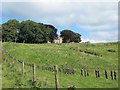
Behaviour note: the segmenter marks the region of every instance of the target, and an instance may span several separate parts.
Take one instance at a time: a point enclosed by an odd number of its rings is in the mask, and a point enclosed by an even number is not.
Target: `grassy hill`
[[[111,80],[110,74],[110,70],[117,69],[118,67],[118,45],[116,44],[109,45],[95,44],[32,44],[14,43],[3,43],[3,48],[11,54],[15,58],[23,61],[29,63],[38,65],[51,66],[58,65],[58,67],[62,68],[62,67],[66,68],[70,68],[74,69],[76,73],[74,74],[65,74],[61,72],[60,71],[58,75],[59,79],[59,87],[61,88],[65,88],[69,86],[73,86],[77,88],[113,88],[118,87],[118,79],[116,80]],[[25,66],[25,73],[26,74],[22,75],[21,70],[21,64],[17,62],[14,62],[14,65],[10,65],[10,64],[3,61],[3,87],[6,88],[12,87],[13,88],[19,88],[17,87],[24,88],[29,88],[34,86],[30,85],[32,84],[31,79],[32,81],[32,68],[27,66]],[[37,68],[36,71],[36,86],[34,87],[40,88],[55,88],[54,72],[43,70]],[[80,74],[80,70],[81,68],[85,68],[89,70],[89,76],[85,77]],[[100,72],[100,78],[96,78],[94,72],[94,70],[99,68]],[[108,70],[108,79],[105,79],[104,70]],[[7,58],[11,63],[12,61],[8,56]]]

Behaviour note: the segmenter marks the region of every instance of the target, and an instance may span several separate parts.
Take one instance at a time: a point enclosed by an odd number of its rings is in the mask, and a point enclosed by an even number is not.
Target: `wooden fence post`
[[[35,80],[35,64],[33,64],[33,83]]]
[[[111,69],[111,78],[113,81],[113,73]]]
[[[95,73],[97,79],[97,70],[95,70]]]
[[[116,80],[116,71],[114,71],[114,80]]]
[[[105,76],[107,80],[108,78],[107,71],[105,69]]]
[[[59,83],[58,80],[58,69],[57,64],[55,67],[54,65],[55,71],[55,80],[56,90],[60,90],[58,88]]]
[[[86,78],[86,69],[84,69],[84,75]]]
[[[98,77],[100,77],[100,71],[98,70],[97,69]]]
[[[24,76],[24,60],[22,63],[22,73]]]
[[[83,77],[83,69],[81,69],[81,74]]]
[[[89,76],[89,71],[87,69],[87,76]]]

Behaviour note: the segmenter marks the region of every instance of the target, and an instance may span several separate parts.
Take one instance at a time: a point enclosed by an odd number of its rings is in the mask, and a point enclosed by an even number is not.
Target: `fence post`
[[[114,80],[116,80],[116,71],[114,71]]]
[[[24,76],[24,60],[22,63],[22,73]]]
[[[35,80],[35,64],[33,64],[33,83]]]
[[[111,69],[111,77],[113,81],[113,73]]]
[[[86,78],[86,69],[84,69],[84,75]]]
[[[100,71],[98,70],[97,69],[98,77],[100,77]]]
[[[81,69],[81,74],[83,77],[83,69]]]
[[[107,71],[105,69],[105,76],[107,80],[108,78]]]
[[[89,76],[89,71],[87,69],[87,76]]]
[[[56,90],[60,90],[58,88],[59,83],[58,80],[58,69],[57,64],[55,67],[54,65],[55,71],[55,80]]]
[[[97,70],[95,68],[95,74],[97,79]]]

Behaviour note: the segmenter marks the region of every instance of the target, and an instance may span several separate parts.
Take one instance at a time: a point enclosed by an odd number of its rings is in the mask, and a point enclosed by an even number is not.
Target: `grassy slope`
[[[101,69],[110,69],[117,68],[118,62],[118,55],[116,51],[115,53],[109,52],[106,51],[109,49],[115,49],[117,52],[118,47],[117,45],[106,45],[92,44],[88,45],[84,44],[59,44],[61,45],[53,44],[25,44],[15,43],[17,44],[11,43],[4,43],[3,45],[9,53],[13,56],[18,59],[23,60],[26,62],[44,65],[50,66],[57,65],[60,67],[62,65],[65,67],[69,67],[77,69],[84,67],[89,68],[97,68],[99,67]],[[103,74],[101,78],[95,78],[94,73],[91,69],[91,75],[88,77],[79,76],[81,75],[78,73],[74,75],[66,75],[62,73],[59,73],[59,80],[60,86],[61,88],[71,86],[69,85],[74,85],[75,87],[86,88],[93,87],[91,88],[104,87],[117,87],[117,81],[114,81],[110,79],[106,80]],[[16,64],[15,68],[11,67],[11,68],[6,64],[3,65],[4,70],[3,77],[3,87],[31,87],[30,82],[32,73],[29,71],[32,69],[26,66],[26,73],[23,77],[19,72],[15,71],[20,69],[20,64],[18,65]],[[44,71],[37,69],[36,75],[37,77],[37,87],[55,87],[54,82],[54,73],[48,71]],[[85,54],[81,52],[75,50],[71,50],[69,48],[71,47],[77,47],[90,49],[95,51],[98,52],[104,56],[100,57],[99,57],[92,55]],[[8,81],[9,82],[14,82],[13,85],[9,85]],[[11,75],[15,75],[12,80],[10,79],[11,77]],[[17,86],[18,82],[16,78],[18,78],[20,85]],[[8,74],[7,75],[7,76],[4,75]],[[95,83],[90,83],[93,82]]]

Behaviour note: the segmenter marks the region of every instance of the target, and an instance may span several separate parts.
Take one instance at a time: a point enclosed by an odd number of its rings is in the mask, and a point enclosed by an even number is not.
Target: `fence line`
[[[17,62],[22,64],[22,73],[24,76],[24,66],[28,66],[33,68],[33,70],[32,74],[33,72],[32,81],[35,82],[35,69],[38,68],[43,70],[47,70],[55,73],[55,81],[56,85],[55,83],[56,87],[56,90],[58,90],[59,83],[58,78],[58,72],[63,72],[65,74],[75,74],[78,70],[81,75],[82,76],[86,76],[84,77],[90,76],[90,70],[93,70],[95,74],[96,79],[97,78],[100,78],[101,77],[101,73],[100,70],[104,71],[104,75],[107,80],[109,76],[108,76],[109,74],[112,80],[117,80],[117,74],[116,70],[120,70],[118,69],[106,69],[108,70],[104,69],[98,69],[100,68],[96,69],[90,68],[92,69],[80,68],[79,70],[74,68],[75,69],[71,68],[63,68],[63,65],[62,68],[55,66],[49,66],[37,65],[25,62],[21,60],[19,60],[10,55],[4,48],[3,51],[6,55],[6,56],[10,57],[13,61],[12,60],[12,64],[16,64],[14,62],[14,60],[17,61]],[[6,59],[5,57],[5,62],[8,62]],[[11,65],[11,62],[10,63]]]

